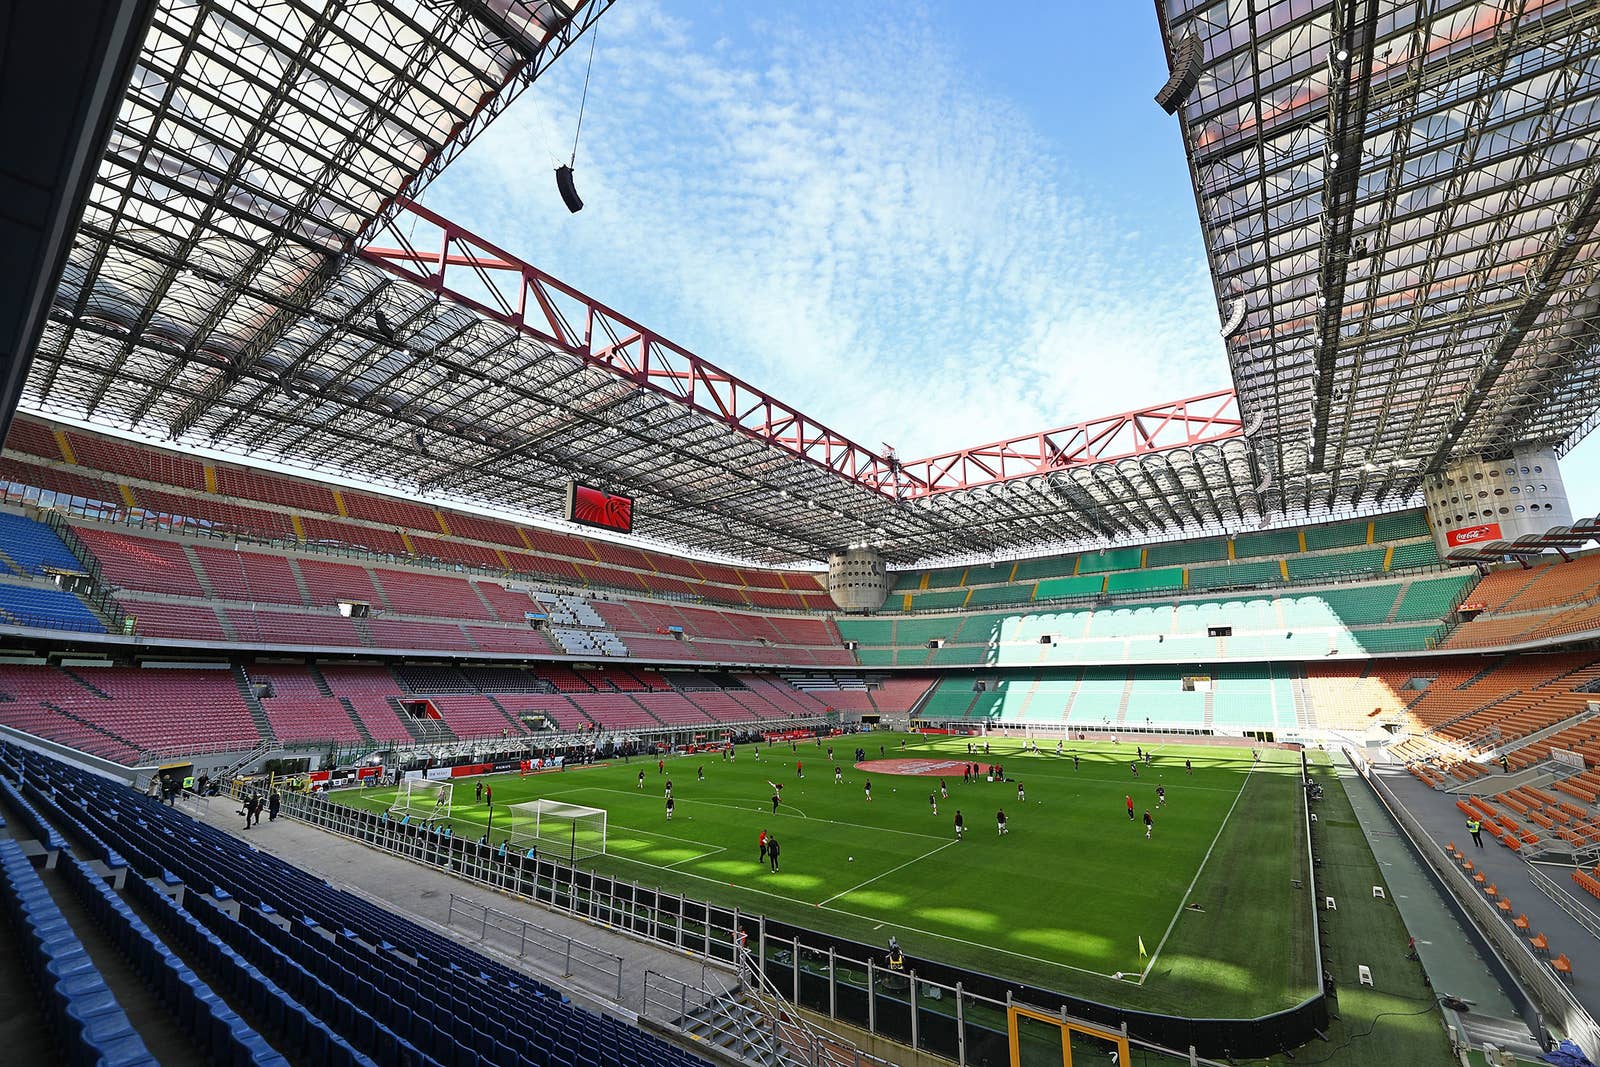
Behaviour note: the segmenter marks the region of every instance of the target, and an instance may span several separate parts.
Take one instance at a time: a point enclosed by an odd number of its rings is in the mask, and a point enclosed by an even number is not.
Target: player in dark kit
[[[996,814],[997,824],[997,833],[1000,837],[1008,835],[1007,816],[1003,809],[999,809]]]
[[[776,874],[779,870],[779,860],[780,846],[777,838],[769,838],[767,850],[771,866],[771,871]]]
[[[959,810],[955,813],[954,824],[955,835],[957,840],[962,840],[965,828],[963,814]]]

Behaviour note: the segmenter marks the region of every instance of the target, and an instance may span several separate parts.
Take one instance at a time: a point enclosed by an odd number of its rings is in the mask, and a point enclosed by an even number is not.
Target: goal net
[[[398,793],[389,811],[394,818],[410,817],[411,821],[441,822],[449,819],[451,814],[453,783],[446,781],[437,781],[420,778],[407,778],[401,782]]]
[[[507,849],[525,853],[534,849],[540,857],[562,860],[571,863],[606,854],[607,811],[603,809],[543,799],[508,806],[505,827]],[[496,838],[502,829],[501,819],[495,821]]]

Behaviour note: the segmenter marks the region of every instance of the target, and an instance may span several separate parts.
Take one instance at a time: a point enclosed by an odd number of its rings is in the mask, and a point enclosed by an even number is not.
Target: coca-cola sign
[[[1457,547],[1468,544],[1487,541],[1497,540],[1501,538],[1501,526],[1497,523],[1487,523],[1446,532],[1447,544],[1451,547]]]

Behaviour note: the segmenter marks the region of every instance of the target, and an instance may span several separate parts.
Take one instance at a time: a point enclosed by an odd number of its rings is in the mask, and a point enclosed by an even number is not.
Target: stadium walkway
[[[1363,832],[1382,871],[1383,878],[1410,935],[1415,939],[1417,951],[1434,990],[1464,999],[1474,1005],[1463,1021],[1475,1035],[1481,1030],[1503,1048],[1508,1043],[1498,1038],[1505,1033],[1522,1038],[1525,1048],[1537,1051],[1535,1040],[1499,978],[1475,946],[1465,926],[1366,783],[1342,758],[1332,762]],[[1494,1021],[1482,1026],[1471,1025],[1487,1020]]]
[[[220,797],[204,804],[190,800],[180,804],[183,810],[246,841],[253,846],[322,877],[331,884],[365,896],[545,982],[598,1010],[622,1009],[628,1014],[641,1012],[646,970],[694,985],[702,984],[707,968],[697,958],[576,919],[505,894],[492,892],[469,882],[287,818],[262,823],[246,831],[232,801]],[[448,925],[452,895],[475,906],[486,906],[623,958],[623,995],[619,1005],[614,980],[580,972],[565,978],[562,960],[520,957],[479,941],[468,928]],[[709,985],[734,985],[732,970],[712,965]]]
[[[1573,962],[1573,977],[1566,983],[1576,999],[1594,1016],[1600,1019],[1600,941],[1535,886],[1528,875],[1529,864],[1517,854],[1499,844],[1485,831],[1483,848],[1474,848],[1465,827],[1465,819],[1455,806],[1456,796],[1433,790],[1400,768],[1379,766],[1374,769],[1391,792],[1424,827],[1440,847],[1453,841],[1514,906],[1513,913],[1526,913],[1533,931],[1546,934],[1552,956],[1565,952]],[[1542,872],[1564,889],[1570,885],[1570,866],[1541,865]],[[1568,892],[1575,906],[1593,911],[1581,898]]]

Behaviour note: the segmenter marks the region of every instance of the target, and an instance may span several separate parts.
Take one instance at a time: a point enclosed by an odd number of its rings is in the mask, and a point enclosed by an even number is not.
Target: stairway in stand
[[[264,708],[255,691],[255,687],[243,666],[236,663],[231,668],[237,687],[257,726],[263,741],[269,743],[277,743],[277,738]]]

